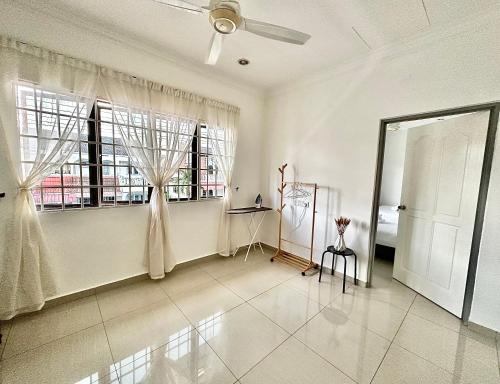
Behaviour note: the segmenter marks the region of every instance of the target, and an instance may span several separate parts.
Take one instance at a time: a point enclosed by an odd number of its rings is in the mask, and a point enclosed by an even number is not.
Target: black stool
[[[332,262],[331,275],[334,275],[334,266],[336,255],[342,256],[344,259],[344,266],[343,287],[343,293],[345,293],[346,266],[346,256],[354,256],[355,265],[354,266],[354,282],[357,286],[357,256],[355,252],[351,249],[347,248],[343,251],[339,251],[334,248],[334,246],[328,246],[326,251],[323,252],[321,262],[319,277],[319,282],[321,282],[322,270],[324,259],[326,253],[332,253]]]

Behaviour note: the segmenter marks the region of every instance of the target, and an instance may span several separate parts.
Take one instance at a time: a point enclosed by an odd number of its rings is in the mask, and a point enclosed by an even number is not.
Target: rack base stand
[[[276,261],[284,263],[300,269],[302,276],[305,276],[306,272],[311,269],[318,269],[318,264],[283,250],[277,252],[270,260],[272,262]]]
[[[278,170],[280,172],[281,180],[280,186],[278,189],[280,196],[280,206],[277,210],[279,214],[279,227],[278,248],[276,253],[270,260],[271,262],[278,261],[289,265],[301,270],[302,277],[304,276],[309,269],[318,269],[318,264],[312,261],[313,257],[314,241],[314,234],[316,210],[316,195],[318,187],[317,184],[293,182],[285,182],[284,175],[287,164],[283,164]],[[284,190],[287,185],[294,185],[299,184],[309,186],[313,191],[312,224],[311,233],[310,246],[304,246],[283,238],[282,234],[283,216],[283,210],[286,205],[284,202]],[[284,250],[282,246],[283,242],[291,243],[299,246],[308,249],[310,254],[308,259],[303,258]]]

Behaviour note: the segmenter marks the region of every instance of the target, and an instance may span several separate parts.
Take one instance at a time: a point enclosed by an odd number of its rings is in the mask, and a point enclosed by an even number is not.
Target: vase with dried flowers
[[[347,248],[345,244],[344,238],[344,234],[347,227],[350,223],[352,221],[348,218],[344,217],[340,217],[335,219],[336,227],[337,225],[338,236],[334,244],[335,251],[336,250],[341,252],[343,251]]]

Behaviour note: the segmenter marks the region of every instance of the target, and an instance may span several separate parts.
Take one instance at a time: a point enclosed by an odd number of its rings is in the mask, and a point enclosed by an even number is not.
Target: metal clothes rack
[[[271,259],[272,263],[275,259],[280,262],[285,263],[301,270],[303,277],[308,270],[318,268],[318,264],[312,261],[313,255],[314,236],[316,209],[316,194],[318,187],[316,183],[286,182],[284,175],[287,164],[284,164],[278,169],[281,175],[281,183],[278,191],[280,194],[280,206],[277,210],[280,216],[279,219],[279,235],[278,248],[276,254]],[[283,210],[286,205],[284,202],[284,190],[287,185],[293,185],[298,184],[310,187],[313,189],[313,201],[312,222],[310,246],[305,246],[284,238],[283,237],[282,230]],[[293,254],[283,249],[283,241],[309,250],[310,254],[309,259],[304,258]]]

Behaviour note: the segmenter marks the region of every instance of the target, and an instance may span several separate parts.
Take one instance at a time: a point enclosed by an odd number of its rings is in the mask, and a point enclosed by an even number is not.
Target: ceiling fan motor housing
[[[240,24],[242,20],[238,13],[234,9],[225,7],[211,10],[209,17],[210,22],[217,32],[224,34],[230,34],[236,31]]]

